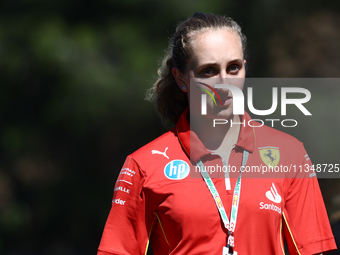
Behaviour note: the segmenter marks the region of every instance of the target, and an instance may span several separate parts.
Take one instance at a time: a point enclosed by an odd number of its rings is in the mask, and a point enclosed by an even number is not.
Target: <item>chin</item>
[[[231,119],[233,117],[233,113],[232,108],[226,108],[228,109],[223,109],[219,111],[216,111],[215,114],[213,114],[216,118],[227,119]]]

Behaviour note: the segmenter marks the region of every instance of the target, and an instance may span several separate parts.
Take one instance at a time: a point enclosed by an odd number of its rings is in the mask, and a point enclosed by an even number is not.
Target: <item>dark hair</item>
[[[156,108],[162,119],[163,124],[168,127],[175,125],[181,114],[188,106],[188,101],[187,94],[181,90],[177,84],[172,72],[173,67],[177,67],[180,72],[184,73],[187,63],[190,58],[190,41],[191,37],[199,33],[207,30],[225,28],[237,33],[241,40],[244,57],[246,57],[246,37],[242,34],[240,26],[234,21],[231,18],[214,14],[195,13],[194,15],[178,25],[174,34],[170,41],[168,50],[157,73],[158,73],[158,79],[148,91],[147,94],[147,99],[154,99],[155,101]]]

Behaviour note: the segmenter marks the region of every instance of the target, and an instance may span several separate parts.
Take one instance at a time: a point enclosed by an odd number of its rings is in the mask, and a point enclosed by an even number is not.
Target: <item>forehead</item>
[[[191,37],[190,47],[191,59],[211,61],[218,60],[222,58],[228,58],[243,59],[243,53],[242,44],[241,40],[239,36],[235,31],[225,28],[221,28],[219,29],[215,29],[203,31],[196,34]]]

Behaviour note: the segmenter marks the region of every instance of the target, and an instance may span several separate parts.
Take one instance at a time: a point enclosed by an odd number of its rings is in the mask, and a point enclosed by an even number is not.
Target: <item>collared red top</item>
[[[185,111],[180,118],[176,127],[128,156],[125,162],[115,185],[111,211],[108,217],[98,251],[98,255],[119,254],[145,254],[150,242],[155,255],[174,254],[182,255],[199,254],[220,255],[226,243],[226,232],[213,199],[204,181],[196,171],[195,161],[202,158],[205,165],[212,171],[213,181],[220,195],[228,216],[234,199],[232,193],[237,179],[231,174],[231,190],[226,190],[222,161],[219,156],[211,154],[191,130],[187,118],[188,111]],[[250,153],[247,161],[248,171],[242,174],[242,184],[237,224],[235,232],[235,249],[239,255],[260,254],[284,254],[283,239],[286,239],[290,254],[313,254],[322,252],[326,253],[336,248],[318,182],[313,171],[304,168],[312,164],[301,142],[289,135],[266,126],[254,128],[247,124],[251,117],[245,112],[238,140],[230,154],[228,163],[230,171],[239,169],[241,165],[243,150],[247,149]],[[274,166],[282,173],[268,173],[269,165]],[[283,171],[289,168],[289,172]]]

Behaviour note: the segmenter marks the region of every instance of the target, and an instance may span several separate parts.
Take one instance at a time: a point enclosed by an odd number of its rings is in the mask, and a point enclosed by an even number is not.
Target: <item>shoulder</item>
[[[274,144],[283,147],[294,148],[303,146],[303,143],[293,136],[284,132],[281,131],[265,125],[261,127],[254,127],[253,129],[255,140],[256,145],[261,146],[267,144]]]
[[[148,172],[162,168],[170,161],[168,160],[182,159],[187,158],[179,141],[176,129],[172,129],[137,150],[128,156],[135,161],[141,170],[148,175],[146,172]]]
[[[262,128],[254,128],[255,144],[255,152],[264,163],[267,164],[282,166],[287,167],[296,167],[302,165],[309,164],[311,162],[302,142],[293,136],[284,132],[275,129],[271,127],[265,126],[260,127]]]
[[[171,166],[176,167],[182,164],[185,170],[185,174],[187,175],[189,171],[189,161],[185,151],[179,141],[176,129],[172,129],[139,149],[128,156],[128,161],[132,162],[134,171],[139,172],[144,178],[145,183],[143,185],[146,187],[154,187],[154,185],[158,186],[162,183],[163,184],[169,183],[169,177],[165,173],[166,169],[170,170]]]
[[[298,139],[291,135],[284,132],[278,130],[272,127],[265,125],[264,121],[261,121],[256,119],[252,119],[250,115],[245,111],[244,120],[239,124],[242,124],[240,133],[239,142],[241,145],[250,147],[249,148],[251,152],[252,149],[257,150],[257,148],[266,147],[278,147],[282,150],[287,151],[296,150],[303,147],[303,144]],[[273,120],[274,123],[268,125],[274,125],[275,120]],[[286,129],[288,132],[289,130],[287,127]]]

